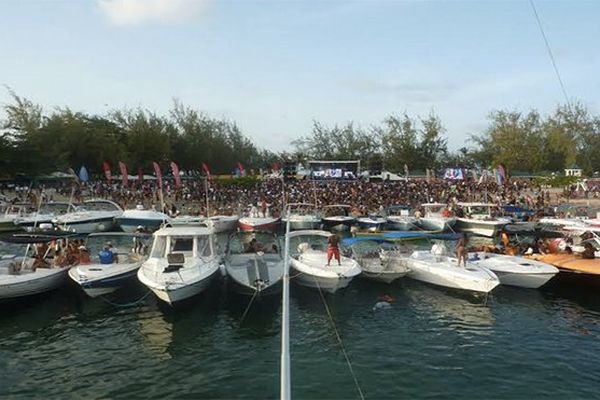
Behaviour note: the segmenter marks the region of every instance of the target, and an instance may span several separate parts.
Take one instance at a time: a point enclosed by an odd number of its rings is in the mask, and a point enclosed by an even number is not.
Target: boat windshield
[[[71,206],[67,203],[46,203],[46,204],[41,205],[39,213],[42,214],[48,214],[61,215],[66,213],[70,210]]]
[[[87,211],[118,211],[118,208],[113,203],[102,201],[91,201],[83,204],[80,208]]]
[[[166,251],[166,241],[167,237],[165,236],[157,236],[154,240],[154,244],[150,256],[154,258],[160,258],[165,257]]]
[[[484,216],[490,215],[490,207],[488,206],[471,206],[469,211],[471,215],[486,215]]]
[[[262,233],[256,233],[248,235],[234,235],[230,238],[229,245],[229,254],[237,254],[261,252],[267,253],[280,254],[281,248],[278,238],[270,234]]]

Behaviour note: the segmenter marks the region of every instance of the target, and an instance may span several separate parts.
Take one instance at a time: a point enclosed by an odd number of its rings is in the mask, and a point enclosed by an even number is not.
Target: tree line
[[[182,171],[200,171],[203,162],[216,174],[229,174],[240,161],[248,169],[270,168],[274,163],[325,159],[338,160],[361,160],[367,167],[377,162],[389,171],[403,171],[405,164],[412,171],[449,167],[492,168],[501,163],[510,171],[558,171],[576,164],[589,174],[600,169],[600,117],[593,115],[581,104],[560,105],[549,115],[541,115],[538,111],[496,110],[489,113],[487,129],[468,135],[467,145],[453,152],[448,150],[447,132],[440,118],[433,112],[425,116],[412,117],[406,113],[388,116],[380,123],[364,128],[352,122],[331,127],[315,120],[310,132],[292,142],[290,151],[276,153],[259,147],[241,131],[234,121],[213,118],[176,100],[166,116],[141,109],[114,110],[101,116],[59,107],[49,111],[10,90],[11,103],[4,105],[5,118],[0,125],[0,176],[5,178],[20,175],[31,176],[85,166],[93,173],[100,174],[102,163],[106,161],[115,169],[118,162],[123,161],[134,174],[140,168],[147,173],[151,172],[154,160],[165,167],[174,160]]]

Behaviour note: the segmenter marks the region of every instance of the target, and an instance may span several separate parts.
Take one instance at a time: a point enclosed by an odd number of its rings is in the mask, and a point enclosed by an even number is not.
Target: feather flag
[[[181,188],[182,184],[181,185],[181,180],[180,173],[178,165],[174,162],[171,162],[170,164],[175,183],[175,185],[176,189]]]
[[[128,185],[128,173],[127,168],[125,163],[121,161],[119,161],[119,164],[120,172],[122,176],[122,183],[123,187],[127,187]]]
[[[106,178],[109,183],[110,185],[112,181],[112,176],[110,166],[108,162],[104,161],[102,165],[103,170]]]
[[[162,190],[163,186],[162,179],[162,175],[160,167],[158,163],[157,162],[153,162],[153,165],[158,182],[158,185],[161,190]]]
[[[408,179],[409,173],[409,168],[407,164],[404,164],[404,169],[405,175]]]
[[[202,169],[205,175],[205,176],[210,177],[211,175],[211,173],[207,164],[203,162],[202,165]]]
[[[506,173],[506,169],[504,165],[503,164],[499,164],[496,170],[496,176],[497,184],[500,185],[504,185],[506,182],[507,177]]]

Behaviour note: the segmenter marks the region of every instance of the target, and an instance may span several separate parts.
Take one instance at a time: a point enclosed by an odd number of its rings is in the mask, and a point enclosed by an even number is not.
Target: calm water
[[[540,291],[499,287],[487,301],[407,280],[389,286],[356,279],[348,288],[326,298],[366,398],[533,398],[600,398],[600,293],[580,290]],[[277,398],[279,393],[279,358],[281,309],[279,299],[255,303],[244,321],[240,320],[249,300],[229,293],[225,286],[216,284],[210,291],[179,310],[161,306],[151,294],[138,305],[120,308],[102,299],[88,299],[73,286],[23,304],[2,305],[0,314],[0,398],[49,397],[104,398]],[[318,292],[292,285],[291,312],[292,394],[296,398],[359,398]],[[145,295],[145,289],[134,285],[125,293],[109,298],[112,303],[128,303]],[[372,311],[378,297],[386,293],[397,299],[391,309]]]

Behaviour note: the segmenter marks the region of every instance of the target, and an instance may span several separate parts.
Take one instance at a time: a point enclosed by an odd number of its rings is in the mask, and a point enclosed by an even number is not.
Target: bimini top
[[[212,229],[205,226],[171,226],[162,228],[154,232],[154,236],[191,236],[189,237],[198,236],[203,236],[210,235],[214,232]]]

